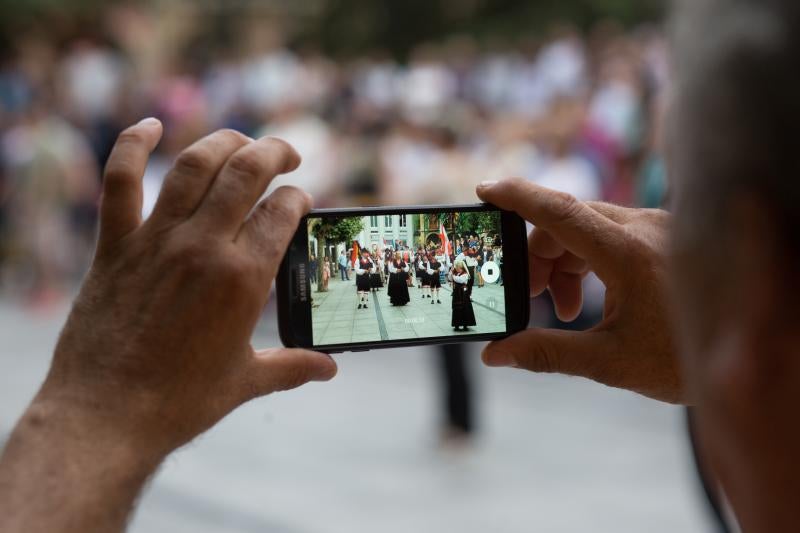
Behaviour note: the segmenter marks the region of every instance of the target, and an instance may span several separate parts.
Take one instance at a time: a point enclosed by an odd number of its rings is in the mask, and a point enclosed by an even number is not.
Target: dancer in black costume
[[[430,291],[432,295],[432,305],[434,302],[441,304],[440,296],[441,282],[441,276],[443,272],[446,272],[446,257],[442,255],[435,256],[431,254],[428,265],[429,265],[430,287]]]
[[[452,304],[452,318],[451,325],[456,331],[460,331],[463,326],[463,331],[467,331],[470,326],[476,326],[476,321],[472,304],[469,294],[470,290],[469,286],[470,276],[469,271],[463,261],[460,260],[456,262],[452,272],[453,289]]]
[[[410,266],[404,261],[400,252],[396,252],[394,259],[389,265],[389,274],[390,272],[388,293],[392,305],[399,306],[405,306],[410,300],[408,289],[408,281]]]
[[[423,299],[427,298],[431,298],[431,283],[430,262],[428,257],[420,252],[417,256],[416,267],[417,275],[419,282]]]
[[[361,258],[353,262],[353,269],[356,274],[356,288],[359,299],[358,309],[367,308],[369,293],[371,288],[370,277],[370,273],[375,267],[374,263],[370,257],[369,252],[364,250]]]
[[[373,267],[370,272],[370,280],[371,290],[374,292],[378,291],[379,289],[383,287],[383,282],[381,270],[381,261],[379,256],[376,252],[371,258],[373,262]]]

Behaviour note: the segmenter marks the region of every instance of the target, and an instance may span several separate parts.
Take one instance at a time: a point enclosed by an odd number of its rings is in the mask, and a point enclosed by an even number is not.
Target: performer
[[[476,248],[472,247],[468,251],[464,260],[465,265],[468,270],[469,275],[468,290],[468,295],[471,299],[475,279],[478,262],[477,257],[477,252]]]
[[[455,331],[459,331],[463,327],[466,332],[470,326],[475,326],[476,322],[472,303],[469,297],[469,282],[470,276],[468,268],[464,261],[458,260],[455,264],[451,275],[453,283],[452,310],[452,319],[451,324]]]
[[[390,273],[388,287],[388,295],[393,306],[405,306],[410,300],[408,289],[408,283],[410,267],[407,262],[403,260],[401,253],[397,252],[393,260],[388,267]]]
[[[415,267],[415,273],[417,288],[421,289],[424,287],[423,270],[420,265],[420,264],[424,258],[423,250],[422,247],[419,247],[416,254],[414,263]],[[423,298],[425,298],[424,290],[423,292]]]
[[[446,271],[447,267],[446,265],[440,261],[439,256],[430,256],[428,266],[428,271],[430,286],[430,290],[432,293],[432,305],[434,302],[434,297],[437,304],[441,304],[440,296],[441,282],[441,274]]]
[[[417,275],[422,292],[422,299],[431,298],[431,273],[429,257],[427,257],[420,251],[417,257],[418,260],[416,266]]]
[[[379,254],[376,253],[372,259],[373,263],[373,267],[370,272],[370,278],[371,288],[373,292],[377,292],[381,288],[383,287],[382,268],[382,261],[380,258]]]
[[[356,274],[356,288],[359,301],[358,309],[368,308],[368,298],[370,290],[370,273],[374,267],[374,263],[371,259],[368,250],[363,250],[361,258],[353,262],[353,269]]]
[[[328,290],[329,280],[331,276],[330,258],[325,255],[322,270],[322,287],[323,291],[327,292]]]

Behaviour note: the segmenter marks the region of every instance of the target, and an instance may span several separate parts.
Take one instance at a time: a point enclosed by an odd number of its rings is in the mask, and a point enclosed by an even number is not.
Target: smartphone
[[[527,328],[530,311],[526,223],[517,215],[486,204],[449,206],[378,207],[313,211],[303,219],[282,262],[276,283],[280,337],[285,346],[306,348],[329,353],[407,346],[486,341],[505,337]]]

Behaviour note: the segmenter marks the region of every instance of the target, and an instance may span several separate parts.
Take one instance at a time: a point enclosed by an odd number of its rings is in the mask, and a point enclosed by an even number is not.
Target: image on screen
[[[318,346],[498,333],[506,332],[505,299],[503,283],[503,246],[500,211],[467,211],[412,214],[367,214],[363,216],[308,218],[309,267],[311,283],[313,344]]]

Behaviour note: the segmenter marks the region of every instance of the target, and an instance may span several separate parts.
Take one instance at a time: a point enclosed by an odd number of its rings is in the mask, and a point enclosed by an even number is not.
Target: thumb
[[[482,358],[486,365],[492,367],[514,367],[542,373],[559,373],[587,378],[602,382],[614,350],[615,341],[608,331],[594,331],[578,332],[543,329],[528,329],[511,337],[490,343],[483,351]]]
[[[328,355],[307,350],[275,348],[256,352],[244,369],[244,394],[250,399],[281,391],[291,390],[312,381],[329,381],[337,374],[337,366],[334,360]]]
[[[548,233],[560,244],[575,255],[592,263],[595,271],[604,279],[618,271],[621,261],[619,251],[625,234],[622,226],[596,209],[566,193],[545,188],[520,178],[514,178],[495,182],[482,182],[475,191],[482,200],[502,209],[513,211]]]

